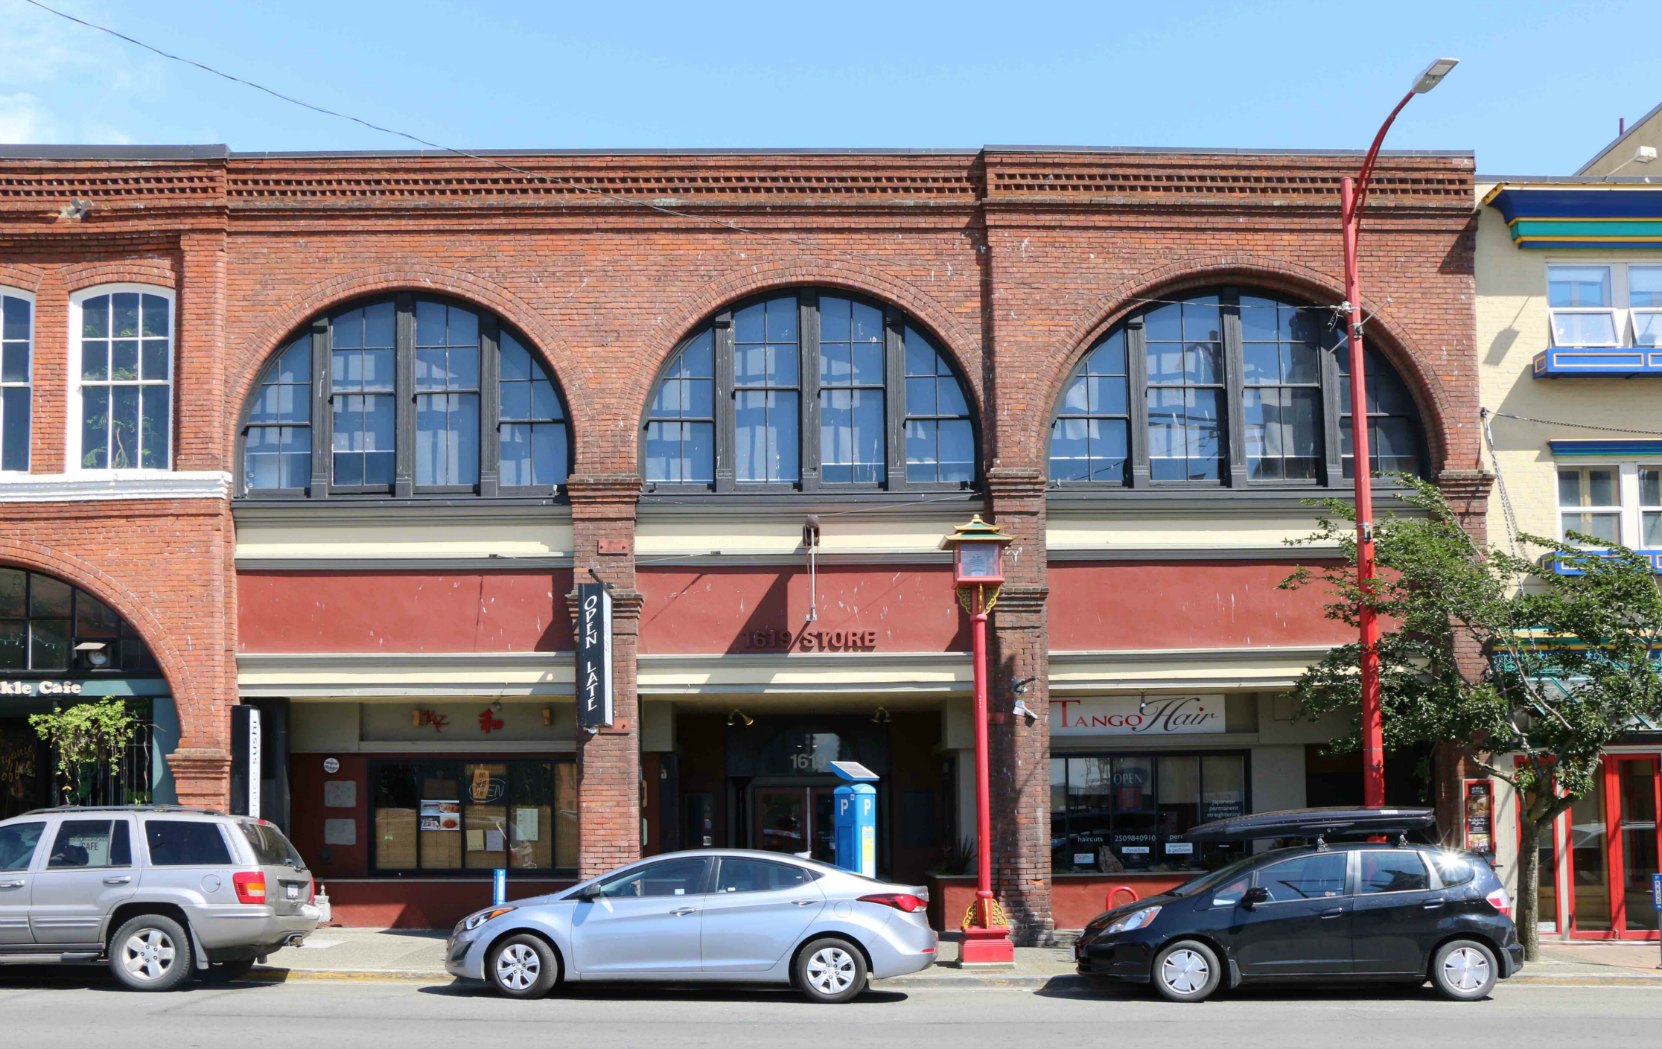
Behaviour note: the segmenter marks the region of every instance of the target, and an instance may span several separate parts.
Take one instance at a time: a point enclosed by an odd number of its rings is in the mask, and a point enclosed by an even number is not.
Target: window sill
[[[717,493],[700,490],[663,489],[643,493],[639,500],[639,517],[702,516],[752,517],[759,513],[847,513],[867,509],[875,511],[908,507],[927,508],[981,507],[986,501],[985,493],[978,489],[947,489],[895,492],[880,491],[760,492]]]
[[[534,518],[541,521],[569,516],[569,500],[564,494],[485,497],[434,494],[402,498],[348,495],[319,499],[302,496],[242,496],[232,500],[233,515],[238,522],[248,523],[310,521],[352,521],[422,519]]]
[[[1095,489],[1052,487],[1047,490],[1047,506],[1051,512],[1140,511],[1159,513],[1220,513],[1235,516],[1254,513],[1281,515],[1292,513],[1315,516],[1318,511],[1308,503],[1312,500],[1340,499],[1349,502],[1353,497],[1353,488],[1347,484],[1343,487],[1249,488],[1133,489]],[[1407,489],[1375,480],[1374,487],[1376,510],[1406,509],[1399,497]]]
[[[1535,378],[1587,377],[1624,378],[1662,376],[1662,347],[1634,347],[1551,347],[1536,355],[1532,362],[1532,373]]]
[[[9,503],[132,500],[226,499],[229,495],[231,478],[229,473],[214,471],[153,471],[82,472],[58,474],[0,474],[0,502]]]

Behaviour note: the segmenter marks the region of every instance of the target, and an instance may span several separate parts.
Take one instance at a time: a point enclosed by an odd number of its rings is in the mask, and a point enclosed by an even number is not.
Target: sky
[[[1448,54],[1462,63],[1437,90],[1412,102],[1391,132],[1387,148],[1474,150],[1480,173],[1511,175],[1569,175],[1616,136],[1619,116],[1634,121],[1661,102],[1662,2],[1399,0],[1389,3],[1183,0],[1013,3],[834,0],[830,2],[473,2],[442,0],[44,0],[70,13],[304,100],[454,148],[973,148],[1003,145],[1365,149],[1379,123],[1431,58]],[[54,17],[20,0],[0,0],[0,143],[224,144],[241,151],[412,148],[406,140],[302,109]]]

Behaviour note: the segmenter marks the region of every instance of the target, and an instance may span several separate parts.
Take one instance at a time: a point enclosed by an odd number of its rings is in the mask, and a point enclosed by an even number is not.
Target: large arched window
[[[828,291],[804,289],[743,302],[718,314],[675,352],[656,383],[643,423],[641,456],[648,489],[689,488],[719,491],[823,491],[953,489],[970,487],[977,477],[976,435],[965,385],[939,350],[899,311],[862,299]]]
[[[94,675],[141,675],[157,673],[156,664],[147,646],[126,620],[97,597],[55,577],[17,568],[0,567],[0,673],[9,676],[61,676],[67,673]]]
[[[264,368],[251,397],[244,423],[240,490],[244,495],[295,496],[517,494],[549,495],[563,485],[571,469],[571,441],[565,405],[552,376],[518,336],[491,314],[440,299],[406,294],[355,304],[320,317],[282,348]]]
[[[1338,485],[1353,475],[1346,340],[1330,309],[1242,289],[1228,288],[1149,306],[1110,331],[1091,349],[1064,387],[1051,432],[1050,477],[1056,486],[1109,486],[1143,488],[1170,486],[1299,487]],[[1370,452],[1375,472],[1424,473],[1423,431],[1408,389],[1381,356],[1367,352]]]

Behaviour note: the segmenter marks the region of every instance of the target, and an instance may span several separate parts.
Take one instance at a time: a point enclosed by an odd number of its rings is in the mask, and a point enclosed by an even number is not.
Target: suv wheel
[[[1433,983],[1444,996],[1451,999],[1465,1001],[1479,1000],[1487,996],[1493,988],[1498,976],[1495,956],[1489,948],[1474,940],[1456,940],[1442,946],[1436,953],[1432,963],[1430,975]]]
[[[545,941],[535,935],[521,934],[507,938],[491,950],[486,961],[486,976],[495,990],[506,997],[521,999],[541,998],[551,990],[559,976],[559,963],[553,951]]]
[[[830,937],[812,941],[797,955],[793,974],[797,987],[812,1000],[823,1003],[842,1003],[852,1000],[865,990],[868,973],[864,958],[859,949],[843,939]]]
[[[187,932],[179,922],[160,914],[147,914],[131,918],[120,927],[110,941],[109,963],[114,976],[129,989],[148,991],[173,990],[191,975],[193,961],[191,944]]]
[[[1179,941],[1166,947],[1156,956],[1152,968],[1152,982],[1159,993],[1168,1000],[1178,1002],[1200,1002],[1211,996],[1219,987],[1222,977],[1221,965],[1215,953],[1206,945],[1197,941]]]

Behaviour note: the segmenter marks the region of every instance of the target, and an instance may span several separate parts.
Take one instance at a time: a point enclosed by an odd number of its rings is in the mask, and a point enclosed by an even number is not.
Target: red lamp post
[[[1385,136],[1397,116],[1415,95],[1429,92],[1456,66],[1458,59],[1441,58],[1431,63],[1379,128],[1356,179],[1344,177],[1340,184],[1346,302],[1341,306],[1347,316],[1357,540],[1357,569],[1359,586],[1364,595],[1371,594],[1376,575],[1369,438],[1360,291],[1357,264],[1357,248],[1361,216],[1377,157]],[[1376,614],[1365,599],[1360,611],[1362,753],[1364,769],[1364,804],[1371,806],[1385,805],[1383,723],[1380,690],[1378,641],[1381,637]]]
[[[976,899],[963,919],[960,965],[1008,965],[1014,962],[1014,947],[1007,921],[992,891],[991,864],[988,669],[987,640],[989,615],[998,598],[1003,582],[1003,550],[1013,539],[996,526],[985,523],[977,513],[969,523],[959,526],[941,541],[940,548],[954,553],[954,583],[959,601],[971,616],[975,741],[978,878]]]

